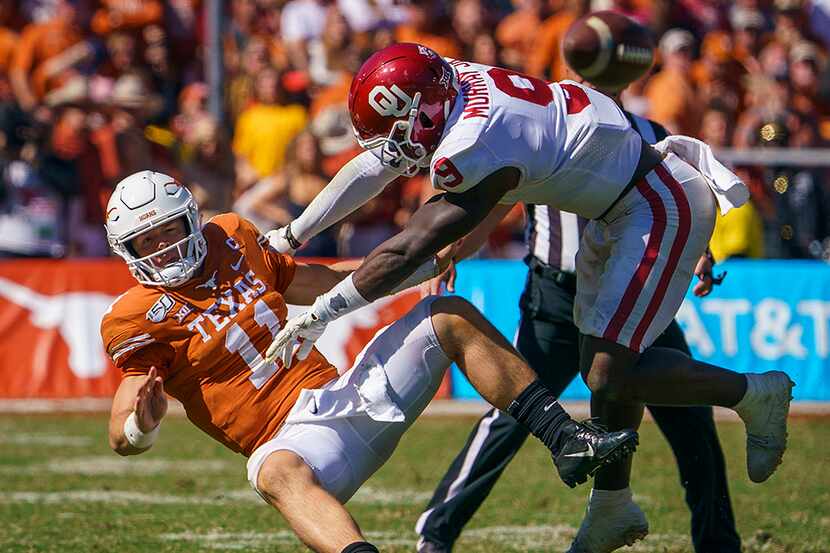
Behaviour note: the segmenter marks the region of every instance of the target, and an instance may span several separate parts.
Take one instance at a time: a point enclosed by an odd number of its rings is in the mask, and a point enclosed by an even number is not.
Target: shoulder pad
[[[455,193],[464,192],[474,187],[486,177],[499,168],[499,162],[486,146],[477,141],[465,147],[457,147],[461,145],[441,145],[436,152],[430,166],[430,178],[434,189]]]

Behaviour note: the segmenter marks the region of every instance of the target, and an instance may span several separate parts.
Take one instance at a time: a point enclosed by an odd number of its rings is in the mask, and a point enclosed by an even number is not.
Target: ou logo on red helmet
[[[369,95],[368,102],[371,107],[382,116],[393,116],[400,117],[407,115],[412,106],[413,99],[397,86],[394,83],[390,89],[383,85],[378,85],[373,88]]]

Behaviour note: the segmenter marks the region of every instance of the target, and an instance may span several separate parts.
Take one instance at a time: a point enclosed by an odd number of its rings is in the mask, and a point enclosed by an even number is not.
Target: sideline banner
[[[57,261],[51,260],[10,260],[0,262],[0,398],[56,398],[111,397],[120,382],[120,372],[110,363],[101,343],[99,328],[103,314],[116,297],[135,284],[124,263],[118,259]],[[421,298],[417,292],[409,291],[365,307],[333,323],[317,344],[322,353],[341,370],[350,366],[354,358],[377,331],[405,314]],[[446,380],[438,396],[447,397],[449,386]],[[289,316],[298,313],[300,308],[289,306]]]
[[[728,270],[728,278],[706,298],[698,298],[689,293],[677,316],[695,357],[704,361],[743,372],[761,372],[774,369],[786,371],[796,383],[793,393],[795,400],[830,401],[830,265],[819,262],[788,260],[736,260],[717,265],[716,271]],[[508,339],[513,339],[519,319],[518,301],[526,275],[526,265],[517,261],[468,261],[458,267],[457,292],[477,305]],[[453,396],[461,398],[479,398],[455,367],[453,377]],[[563,395],[563,399],[588,399],[588,390],[578,377]]]
[[[84,261],[20,260],[0,262],[0,398],[70,398],[111,396],[120,381],[120,374],[109,362],[100,343],[99,326],[101,317],[114,298],[135,283],[121,260],[114,259]],[[708,298],[698,299],[689,294],[677,317],[697,358],[744,372],[778,369],[788,372],[797,384],[793,395],[800,400],[830,401],[830,265],[804,261],[735,261],[719,265],[717,270],[728,270],[730,276]],[[519,317],[518,298],[525,283],[526,267],[520,261],[469,261],[459,266],[458,293],[476,304],[506,337],[512,341]],[[340,369],[350,366],[354,357],[379,329],[397,319],[419,300],[418,293],[410,291],[364,308],[332,324],[318,344],[321,351]],[[452,376],[453,397],[465,398],[479,397],[455,367]],[[579,378],[562,395],[567,399],[586,399],[589,393]],[[446,380],[440,396],[446,396],[449,384]]]

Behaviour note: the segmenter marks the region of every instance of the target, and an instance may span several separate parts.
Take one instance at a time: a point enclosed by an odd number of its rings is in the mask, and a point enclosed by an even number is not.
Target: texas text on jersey
[[[103,318],[101,332],[106,350],[125,376],[146,374],[153,365],[164,378],[165,390],[184,405],[188,418],[205,432],[233,450],[248,455],[259,445],[269,439],[281,425],[303,388],[318,388],[337,376],[337,370],[316,350],[288,371],[276,363],[265,363],[262,354],[286,320],[287,308],[282,295],[293,279],[295,266],[291,257],[274,252],[252,224],[234,214],[225,214],[213,218],[202,229],[207,245],[207,253],[201,273],[183,286],[174,288],[137,285],[116,300]]]

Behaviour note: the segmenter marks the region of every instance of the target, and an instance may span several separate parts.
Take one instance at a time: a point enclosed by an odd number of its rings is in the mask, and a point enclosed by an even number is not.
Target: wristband
[[[291,230],[290,222],[285,228],[283,236],[288,243],[295,251],[299,249],[302,245],[294,236]]]
[[[140,449],[145,449],[150,447],[156,439],[159,433],[160,424],[156,426],[153,430],[147,433],[142,432],[138,425],[135,410],[125,420],[123,431],[128,442],[133,446]]]
[[[705,256],[713,266],[717,263],[713,254],[709,248],[707,248],[704,254]]]
[[[713,286],[721,285],[727,274],[727,271],[724,271],[716,275],[715,275],[713,270],[712,275],[712,280]],[[716,259],[708,246],[704,254],[709,261],[713,267],[716,263]]]

